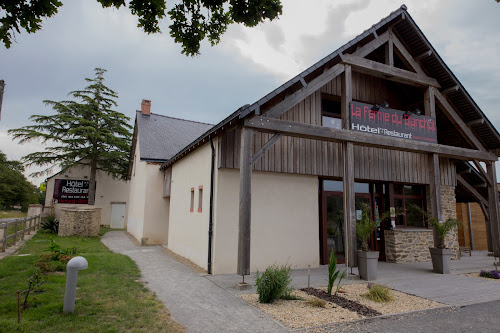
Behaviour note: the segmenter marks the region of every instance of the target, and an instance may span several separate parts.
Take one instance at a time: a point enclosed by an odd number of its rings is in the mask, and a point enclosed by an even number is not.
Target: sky
[[[168,19],[163,20],[160,25],[163,34],[146,35],[137,25],[137,18],[127,9],[104,9],[94,0],[63,0],[63,6],[55,16],[44,21],[42,30],[34,34],[18,33],[10,49],[0,45],[0,78],[6,82],[0,125],[0,148],[10,159],[17,160],[29,153],[42,150],[44,146],[37,141],[20,145],[7,134],[7,130],[28,125],[30,115],[37,114],[50,115],[54,110],[43,105],[43,100],[65,100],[69,92],[86,86],[85,77],[94,77],[94,67],[106,68],[105,84],[119,94],[117,110],[131,118],[131,125],[143,99],[151,99],[154,113],[215,124],[244,104],[251,104],[338,48],[404,4],[393,0],[283,0],[283,13],[278,20],[263,23],[253,29],[231,24],[220,44],[212,47],[207,43],[202,44],[200,57],[187,57],[181,54],[181,47],[173,42],[168,33]],[[406,0],[408,11],[427,38],[496,128],[500,130],[500,114],[496,109],[500,102],[500,20],[500,5],[493,0]],[[37,185],[44,181],[45,177],[30,178]],[[36,169],[27,169],[26,176]]]

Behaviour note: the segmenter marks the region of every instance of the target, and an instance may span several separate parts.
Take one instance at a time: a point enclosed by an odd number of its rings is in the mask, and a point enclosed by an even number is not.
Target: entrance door
[[[111,206],[111,218],[110,227],[112,228],[116,228],[120,229],[124,228],[125,209],[126,205],[125,203],[112,203]]]
[[[343,196],[336,194],[332,195],[325,196],[326,211],[325,213],[326,225],[326,249],[327,247],[326,257],[323,261],[328,263],[331,251],[334,251],[338,263],[345,263],[344,240],[344,225],[343,202]]]

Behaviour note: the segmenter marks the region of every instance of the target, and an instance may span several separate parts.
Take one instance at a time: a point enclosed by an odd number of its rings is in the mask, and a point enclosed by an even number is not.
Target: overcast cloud
[[[68,92],[85,87],[84,77],[93,77],[93,68],[100,67],[107,69],[106,84],[119,94],[117,110],[133,118],[143,98],[152,99],[152,112],[215,124],[244,104],[252,103],[365,30],[400,6],[401,2],[390,0],[317,0],[311,1],[283,0],[284,12],[279,20],[266,23],[252,29],[231,25],[220,45],[213,47],[203,44],[200,57],[190,58],[180,54],[181,49],[169,37],[167,20],[161,23],[164,34],[146,35],[137,26],[137,19],[126,10],[102,9],[94,0],[63,1],[64,6],[56,16],[44,22],[43,30],[31,35],[23,33],[16,37],[17,42],[8,50],[0,46],[0,79],[4,79],[6,84],[0,129],[0,147],[10,159],[19,159],[27,153],[40,150],[42,146],[38,143],[19,145],[7,135],[7,129],[28,125],[28,117],[33,114],[51,114],[52,110],[42,104],[43,99],[64,100]],[[500,49],[500,5],[493,0],[407,0],[408,11],[438,52],[495,126],[500,129],[500,117],[496,109],[500,102],[500,94],[496,91],[500,85],[499,59]],[[38,184],[43,178],[32,180]]]

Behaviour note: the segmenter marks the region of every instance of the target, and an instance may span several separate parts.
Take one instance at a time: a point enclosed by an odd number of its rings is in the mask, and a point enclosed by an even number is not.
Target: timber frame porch
[[[317,76],[301,75],[299,79],[301,86],[293,90],[293,85],[284,90],[281,97],[261,105],[247,107],[240,115],[240,181],[238,261],[237,272],[242,276],[250,274],[251,199],[252,195],[251,182],[253,165],[274,145],[285,136],[340,143],[342,148],[344,208],[344,218],[346,257],[346,266],[356,267],[356,230],[354,180],[354,146],[363,146],[429,154],[429,159],[430,181],[429,181],[432,215],[442,220],[440,196],[440,176],[439,157],[443,157],[466,161],[472,161],[487,182],[488,192],[488,199],[474,192],[478,192],[458,174],[457,182],[469,190],[487,210],[493,249],[497,257],[500,253],[499,216],[498,193],[496,186],[495,163],[497,159],[496,151],[488,150],[456,111],[447,97],[448,94],[459,89],[459,83],[452,86],[443,88],[439,82],[426,74],[418,62],[436,52],[429,43],[426,53],[413,57],[393,31],[394,22],[381,36],[377,34],[376,26],[371,28],[369,36],[359,40],[372,39],[361,46],[357,37],[355,50],[349,53],[349,49],[337,51],[331,61],[316,69]],[[425,89],[424,101],[425,115],[436,118],[436,103],[471,148],[414,141],[403,139],[371,135],[350,130],[350,105],[353,101],[352,92],[352,72],[358,72],[392,81]],[[342,129],[335,129],[279,119],[287,111],[339,75],[342,83],[341,104]],[[254,132],[270,133],[274,135],[254,155],[253,150]],[[367,59],[368,54],[381,47],[386,47],[386,64]],[[412,71],[394,67],[394,57],[395,52]],[[410,19],[405,8],[401,8],[399,13],[401,21]],[[480,163],[485,163],[486,171]]]

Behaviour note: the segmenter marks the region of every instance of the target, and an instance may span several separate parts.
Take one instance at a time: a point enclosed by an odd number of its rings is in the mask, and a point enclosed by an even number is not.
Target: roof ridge
[[[168,118],[178,120],[184,121],[201,124],[207,125],[214,126],[214,124],[206,123],[198,121],[186,119],[164,115],[161,114],[151,113],[151,115],[159,116]],[[136,113],[141,113],[141,111],[140,110],[136,110]]]

